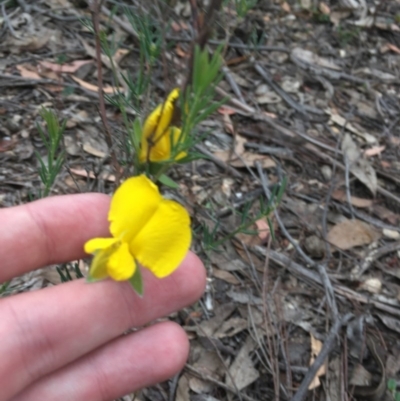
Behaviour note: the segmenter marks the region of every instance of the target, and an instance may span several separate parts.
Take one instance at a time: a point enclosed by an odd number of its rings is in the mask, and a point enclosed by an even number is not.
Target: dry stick
[[[366,213],[359,210],[354,209],[353,211],[355,216],[361,220],[362,220],[370,224],[383,229],[385,228],[393,231],[400,232],[400,228],[397,226],[390,225],[370,216]],[[351,213],[348,208],[344,205],[338,202],[332,202],[332,203],[335,207],[336,208],[346,214],[347,213],[351,217]],[[293,195],[296,196],[296,194]]]
[[[112,137],[110,131],[106,114],[106,110],[104,97],[103,86],[103,78],[101,56],[100,31],[100,26],[99,17],[101,5],[98,0],[92,0],[90,3],[90,8],[92,15],[92,21],[94,30],[95,38],[96,57],[98,77],[97,75],[99,100],[99,109],[102,122],[105,132],[105,137],[107,145],[110,151],[113,167],[114,167],[116,180],[115,181],[116,186],[120,185],[119,184],[120,178],[120,167],[113,146]]]
[[[246,103],[239,88],[231,74],[231,73],[228,67],[227,66],[223,66],[222,69],[226,79],[230,85],[233,91],[240,100],[242,103],[246,104]]]
[[[279,401],[279,390],[280,386],[279,375],[279,368],[277,352],[276,340],[274,335],[270,336],[267,335],[267,345],[269,350],[272,378],[273,376],[274,389],[275,401]],[[262,296],[263,302],[263,311],[266,328],[266,333],[273,332],[273,328],[270,310],[269,309],[269,303],[267,297],[268,272],[269,262],[269,252],[266,252],[264,265],[263,278]],[[270,250],[271,236],[268,242],[268,251]]]
[[[310,385],[316,374],[324,362],[326,358],[332,350],[335,344],[335,340],[339,332],[340,328],[344,325],[346,325],[353,315],[351,314],[347,314],[341,319],[337,319],[330,331],[326,339],[320,352],[312,365],[309,369],[298,389],[295,395],[291,399],[291,401],[302,401],[306,397],[309,385]]]
[[[8,15],[7,14],[5,6],[5,2],[4,1],[1,5],[1,8],[3,16],[4,21],[7,27],[10,31],[11,35],[17,39],[21,39],[21,38],[15,31],[11,23]]]
[[[317,268],[323,283],[325,290],[329,307],[330,307],[332,315],[332,320],[335,322],[338,318],[338,310],[336,302],[333,288],[329,277],[324,266],[315,262],[307,255],[304,252],[289,233],[283,223],[277,210],[275,208],[274,213],[275,217],[281,230],[284,235],[289,241],[304,260],[310,265]],[[259,162],[256,162],[257,169],[266,198],[270,200],[271,193],[268,187],[267,180],[261,165]]]
[[[322,283],[321,277],[313,271],[304,267],[298,263],[294,262],[287,256],[279,252],[270,249],[269,256],[271,260],[278,265],[289,270],[294,276],[320,290]],[[343,286],[335,284],[334,291],[339,295],[351,300],[353,300],[363,304],[369,304],[374,306],[378,309],[386,312],[398,317],[400,317],[400,308],[397,306],[392,306],[376,300],[370,297],[360,294],[355,291]],[[265,256],[266,252],[265,248],[260,246],[254,246],[252,249],[259,255]]]
[[[372,250],[365,258],[363,262],[356,267],[354,273],[352,273],[358,280],[364,272],[369,269],[373,262],[385,255],[396,251],[400,250],[400,241],[396,241],[396,242],[388,244],[377,249]]]
[[[349,160],[347,155],[345,153],[344,157],[345,165],[345,181],[346,197],[349,209],[351,214],[351,218],[354,219],[354,210],[351,202],[350,183],[349,175],[350,171],[350,165]]]
[[[266,70],[263,69],[259,64],[254,61],[254,57],[250,60],[253,64],[254,68],[257,72],[278,95],[291,107],[298,112],[304,117],[308,120],[309,116],[303,107],[298,103],[289,95],[277,84],[275,82]]]

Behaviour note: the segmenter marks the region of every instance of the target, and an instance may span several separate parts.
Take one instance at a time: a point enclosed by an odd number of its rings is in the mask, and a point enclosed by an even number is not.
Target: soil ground
[[[170,176],[180,185],[177,191],[165,190],[189,208],[196,233],[192,248],[204,259],[209,279],[206,293],[199,303],[170,317],[185,327],[191,341],[191,354],[184,371],[169,381],[122,398],[126,400],[301,400],[394,399],[397,393],[386,389],[399,381],[400,361],[400,7],[400,1],[344,0],[260,0],[240,19],[232,2],[224,6],[217,18],[209,49],[225,44],[223,78],[218,88],[219,96],[230,95],[230,100],[199,127],[201,132],[212,131],[198,150],[209,157],[175,168]],[[62,141],[67,160],[52,190],[52,195],[98,191],[112,194],[116,178],[98,109],[97,68],[102,65],[106,91],[114,84],[107,57],[97,63],[94,37],[81,21],[92,18],[85,1],[42,0],[38,1],[2,1],[0,9],[0,206],[5,207],[26,203],[37,197],[41,187],[36,152],[45,156],[45,149],[36,127],[41,106],[51,108],[68,124]],[[163,54],[153,71],[151,96],[144,102],[143,115],[163,99],[170,89],[184,81],[193,31],[189,2],[104,1],[101,13],[101,27],[115,46],[114,60],[119,71],[134,77],[138,70],[138,37],[123,14],[121,5],[148,15],[165,28]],[[257,201],[286,176],[287,184],[283,199],[271,218],[276,238],[272,240],[266,219],[259,219],[254,226],[255,235],[239,234],[213,251],[204,253],[204,226],[220,238],[238,227],[245,205],[251,205],[250,214],[257,211]],[[61,284],[55,265],[12,280],[7,294]],[[125,134],[120,113],[113,105],[107,105],[107,117],[118,157]],[[314,375],[310,369],[315,360],[319,367]],[[129,175],[129,168],[123,167],[123,175]]]

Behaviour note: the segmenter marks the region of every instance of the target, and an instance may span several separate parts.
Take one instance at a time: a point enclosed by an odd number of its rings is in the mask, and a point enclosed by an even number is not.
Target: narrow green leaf
[[[397,384],[396,380],[392,378],[388,380],[387,385],[388,390],[392,391],[392,392],[396,390]]]
[[[129,282],[136,293],[141,297],[143,296],[143,281],[142,276],[139,265],[138,265],[137,261],[135,261],[136,265],[136,269],[134,274],[129,280]]]
[[[178,189],[179,187],[179,185],[169,177],[167,175],[163,174],[159,177],[159,181],[163,184],[169,187],[174,189]]]

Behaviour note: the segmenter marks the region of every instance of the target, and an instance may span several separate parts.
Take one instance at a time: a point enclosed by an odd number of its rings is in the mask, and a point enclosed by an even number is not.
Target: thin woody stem
[[[110,152],[113,166],[115,171],[116,181],[115,181],[117,186],[119,185],[120,177],[120,166],[117,159],[113,146],[112,137],[107,119],[103,88],[103,76],[101,60],[100,28],[100,24],[99,19],[100,9],[103,2],[102,0],[99,4],[99,0],[92,0],[90,3],[90,8],[92,15],[92,19],[93,27],[95,35],[95,44],[97,67],[97,78],[99,101],[99,109],[100,115],[105,132],[105,139]]]

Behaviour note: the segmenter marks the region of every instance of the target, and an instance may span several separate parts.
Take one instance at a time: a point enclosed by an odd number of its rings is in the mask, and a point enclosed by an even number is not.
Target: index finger
[[[84,256],[83,244],[92,237],[109,236],[107,217],[110,202],[110,198],[106,195],[100,194],[77,194],[51,197],[24,205],[0,210],[0,283],[34,269],[56,263],[61,263],[80,258]]]

